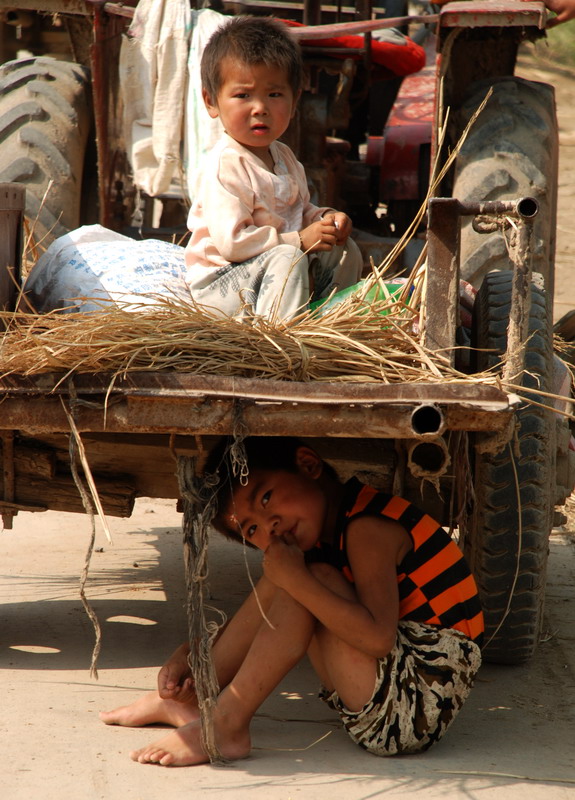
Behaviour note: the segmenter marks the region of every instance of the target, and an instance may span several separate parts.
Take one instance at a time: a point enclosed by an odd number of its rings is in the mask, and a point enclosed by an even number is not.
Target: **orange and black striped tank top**
[[[483,636],[484,622],[476,584],[462,553],[456,544],[442,527],[426,513],[404,499],[381,492],[362,484],[353,477],[345,486],[345,493],[338,517],[333,546],[322,544],[320,558],[336,566],[349,580],[353,581],[346,550],[346,533],[349,522],[359,516],[383,516],[399,522],[411,536],[413,548],[397,567],[397,574],[400,603],[400,618],[460,630],[481,646]],[[318,560],[319,553],[312,560]]]

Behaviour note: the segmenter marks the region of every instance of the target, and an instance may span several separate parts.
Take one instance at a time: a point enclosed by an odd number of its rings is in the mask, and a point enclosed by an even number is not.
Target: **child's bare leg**
[[[216,743],[221,755],[229,759],[246,758],[251,748],[249,726],[255,712],[286,674],[306,653],[315,628],[315,620],[308,611],[281,590],[277,590],[267,615],[274,627],[270,628],[266,622],[261,622],[257,633],[240,667],[233,678],[219,695],[213,718]],[[180,766],[204,763],[209,761],[201,742],[201,729],[199,721],[194,721],[154,743],[131,754],[132,759],[144,763],[157,763],[168,766]]]
[[[324,686],[330,691],[336,690],[343,703],[350,710],[359,712],[372,696],[375,684],[377,663],[375,658],[350,646],[322,626],[318,625],[308,651],[308,655],[313,666]],[[337,569],[325,564],[317,564],[310,567],[317,579],[334,592],[352,601],[359,602],[353,587]]]
[[[182,644],[172,655],[160,671],[157,691],[149,692],[130,704],[105,712],[100,712],[100,717],[105,724],[139,727],[155,723],[167,724],[179,727],[200,717],[193,691],[179,693],[178,680],[189,672],[187,661],[188,647]],[[262,617],[258,602],[266,614],[277,589],[266,579],[262,577],[256,588],[257,596],[252,592],[242,606],[230,621],[215,643],[213,650],[214,663],[220,687],[225,687],[238,671],[262,621]]]

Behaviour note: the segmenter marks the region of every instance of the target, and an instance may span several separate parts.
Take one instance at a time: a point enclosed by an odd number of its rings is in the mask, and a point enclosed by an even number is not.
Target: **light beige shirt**
[[[270,171],[259,158],[225,133],[207,156],[205,166],[200,175],[194,202],[188,216],[188,227],[193,232],[185,254],[187,267],[220,267],[233,262],[243,262],[278,245],[287,244],[299,247],[299,231],[318,219],[329,209],[312,205],[303,167],[289,147],[277,141],[271,144],[270,150],[274,163],[274,171]]]

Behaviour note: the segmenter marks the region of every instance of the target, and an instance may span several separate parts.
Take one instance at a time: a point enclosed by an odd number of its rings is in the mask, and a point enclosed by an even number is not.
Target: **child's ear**
[[[313,479],[318,479],[321,475],[323,471],[323,461],[314,450],[305,446],[300,446],[296,452],[296,465],[301,472]]]
[[[218,118],[219,114],[217,106],[212,100],[210,95],[206,89],[202,88],[202,97],[207,110],[211,118]]]

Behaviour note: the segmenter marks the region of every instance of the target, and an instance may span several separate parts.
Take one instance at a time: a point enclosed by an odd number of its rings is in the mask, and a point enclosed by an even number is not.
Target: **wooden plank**
[[[16,480],[15,493],[15,503],[26,506],[44,506],[53,510],[80,513],[85,513],[81,498],[73,479],[70,475],[57,475],[50,480],[44,480],[35,476],[28,476],[24,479]],[[95,481],[105,514],[110,516],[129,517],[132,513],[135,496],[134,487],[128,482],[95,475]]]
[[[139,496],[169,498],[179,498],[179,492],[174,455],[194,455],[200,452],[196,446],[195,452],[189,447],[182,448],[180,443],[190,437],[176,437],[170,446],[170,436],[122,434],[85,434],[82,438],[90,467],[94,473],[101,476],[124,474]],[[310,438],[306,442],[319,452],[326,461],[333,466],[344,480],[357,473],[378,487],[390,490],[397,459],[394,442],[369,439],[348,439],[342,440]],[[53,458],[59,463],[61,472],[69,472],[68,436],[51,434],[33,440],[35,448],[40,444],[51,451]],[[201,437],[201,451],[208,452],[218,440],[218,437]],[[28,446],[26,439],[23,445]]]
[[[56,471],[56,458],[54,453],[46,448],[40,448],[28,445],[16,444],[14,451],[14,460],[15,474],[17,478],[26,475],[35,475],[40,478],[48,480],[52,479],[55,475]]]

